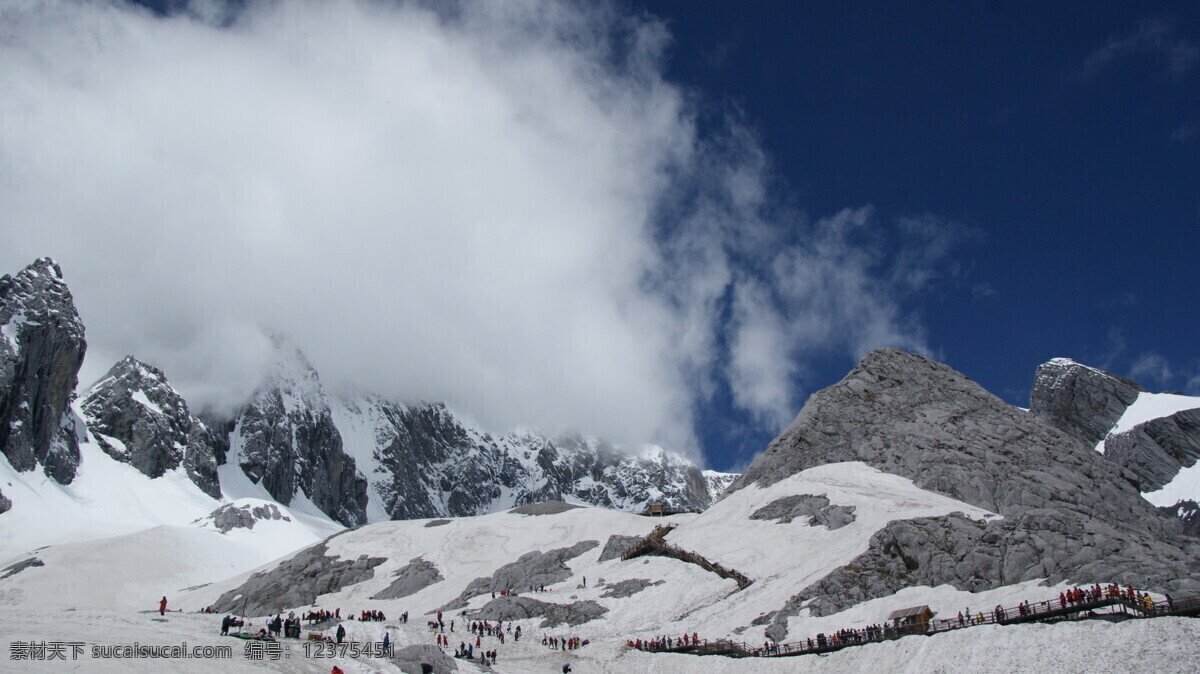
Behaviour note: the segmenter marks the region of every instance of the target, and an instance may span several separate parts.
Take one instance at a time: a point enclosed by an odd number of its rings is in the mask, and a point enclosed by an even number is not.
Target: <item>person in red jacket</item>
[[[159,603],[160,607],[159,606],[160,615],[165,615],[166,606],[168,602],[166,597],[164,595]]]
[[[335,665],[332,669],[330,674],[344,674],[344,671],[339,668],[339,667]]]

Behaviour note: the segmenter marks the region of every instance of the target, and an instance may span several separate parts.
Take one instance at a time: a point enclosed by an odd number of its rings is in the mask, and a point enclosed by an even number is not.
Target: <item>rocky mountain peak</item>
[[[1030,412],[1092,447],[1101,441],[1125,411],[1145,389],[1133,381],[1105,371],[1082,364],[1068,358],[1055,358],[1038,367],[1031,393]]]
[[[206,493],[218,499],[220,495],[212,437],[206,426],[191,414],[185,400],[170,384],[162,370],[127,355],[89,389],[80,406],[99,446],[113,458],[131,465],[150,478],[157,478],[183,465],[189,478]]]
[[[879,469],[913,479],[917,485],[1001,514],[1011,514],[1049,505],[1066,492],[1090,491],[1089,497],[1071,497],[1074,503],[1063,505],[1087,514],[1125,522],[1151,512],[1130,483],[1131,477],[1074,438],[1025,411],[1007,404],[958,371],[928,358],[891,349],[872,351],[841,382],[813,394],[792,424],[748,468],[730,489],[737,489],[753,483],[770,484],[806,468],[839,461],[862,461]]]
[[[274,499],[287,506],[301,493],[332,518],[348,526],[366,523],[367,481],[358,474],[355,460],[343,451],[343,439],[331,416],[330,404],[316,371],[300,349],[286,340],[274,336],[275,355],[272,368],[259,390],[235,417],[229,439],[229,461],[236,463],[251,480],[262,485]]]
[[[64,484],[72,482],[79,460],[76,418],[69,408],[86,348],[83,326],[59,266],[51,258],[40,258],[16,274],[0,277],[0,449],[18,471],[28,471],[40,464],[49,476]]]

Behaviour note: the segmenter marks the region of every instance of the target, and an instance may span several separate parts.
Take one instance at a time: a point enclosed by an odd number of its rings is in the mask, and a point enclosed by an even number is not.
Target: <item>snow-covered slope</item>
[[[1104,437],[1128,432],[1141,425],[1154,420],[1171,416],[1181,411],[1200,409],[1200,397],[1173,394],[1141,392],[1133,403],[1125,411]],[[1105,453],[1105,440],[1101,439],[1095,449],[1101,453]]]

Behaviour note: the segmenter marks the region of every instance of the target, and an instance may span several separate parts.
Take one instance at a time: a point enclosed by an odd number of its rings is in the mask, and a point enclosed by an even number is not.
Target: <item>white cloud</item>
[[[1144,383],[1154,382],[1159,386],[1165,386],[1173,377],[1173,371],[1167,359],[1156,352],[1150,351],[1139,354],[1134,360],[1130,368],[1130,378]]]
[[[1134,31],[1128,35],[1110,38],[1104,45],[1089,54],[1084,64],[1083,74],[1087,77],[1094,76],[1116,61],[1138,53],[1144,53],[1156,55],[1165,61],[1167,74],[1177,78],[1187,74],[1200,60],[1200,48],[1188,39],[1177,37],[1175,23],[1164,17],[1151,17],[1139,21]]]
[[[575,428],[620,440],[696,449],[692,417],[696,403],[727,381],[739,406],[774,424],[794,412],[805,358],[830,350],[855,356],[883,343],[928,351],[921,325],[903,310],[903,298],[925,286],[942,253],[918,255],[910,266],[884,265],[877,244],[856,237],[874,231],[869,210],[844,211],[789,239],[793,216],[772,216],[769,160],[744,123],[703,135],[697,128],[693,96],[663,78],[661,58],[670,38],[658,22],[568,2],[463,2],[442,15],[416,4],[344,0],[253,3],[239,14],[218,3],[193,3],[191,12],[163,19],[121,3],[24,0],[0,6],[0,264],[10,273],[43,254],[59,259],[88,327],[87,381],[129,352],[162,367],[189,399],[201,405],[240,400],[256,386],[267,358],[267,332],[284,333],[305,350],[329,385],[448,402],[493,427]]]

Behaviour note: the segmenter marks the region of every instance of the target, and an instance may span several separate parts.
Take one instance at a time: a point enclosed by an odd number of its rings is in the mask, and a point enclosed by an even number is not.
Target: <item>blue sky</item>
[[[1200,365],[1196,351],[1200,231],[1200,6],[1193,3],[1043,3],[998,1],[932,4],[923,2],[743,3],[648,2],[646,9],[665,19],[673,36],[669,73],[717,105],[738,110],[757,133],[792,204],[814,218],[848,206],[872,205],[881,220],[928,213],[976,232],[945,261],[962,272],[915,301],[936,355],[1013,404],[1026,405],[1035,367],[1054,356],[1067,356],[1135,378],[1152,390],[1177,389],[1200,394]],[[735,443],[745,427],[726,423],[723,409],[708,432],[715,446],[724,433]],[[846,359],[834,359],[808,378],[833,383],[846,371]],[[760,447],[770,432],[751,435],[740,455]]]
[[[517,1],[438,3],[368,0],[268,2],[179,1],[159,2],[32,0],[0,6],[0,138],[0,271],[11,272],[46,254],[60,261],[89,331],[84,386],[128,353],[161,367],[194,407],[228,411],[251,393],[270,364],[270,334],[286,335],[305,351],[330,391],[445,401],[490,429],[580,430],[631,445],[652,442],[683,451],[717,469],[741,468],[786,425],[813,391],[835,383],[870,349],[886,345],[925,353],[962,371],[1010,403],[1025,405],[1036,365],[1062,355],[1133,377],[1151,389],[1200,393],[1200,359],[1195,350],[1200,210],[1200,6],[1190,3],[875,2],[799,3]]]

